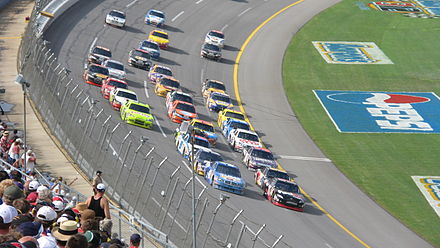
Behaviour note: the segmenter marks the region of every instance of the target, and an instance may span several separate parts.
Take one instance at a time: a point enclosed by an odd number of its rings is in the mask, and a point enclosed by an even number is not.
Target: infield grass
[[[401,14],[362,10],[355,4],[360,0],[345,0],[315,17],[295,35],[285,54],[283,66],[283,77],[286,93],[292,107],[305,129],[322,150],[337,166],[348,177],[373,199],[407,226],[434,245],[440,248],[440,219],[432,209],[411,178],[416,175],[427,176],[440,176],[440,134],[362,134],[339,133],[314,95],[313,90],[389,91],[394,92],[435,92],[440,97],[440,19],[426,19],[405,17]],[[312,44],[312,41],[347,41],[374,42],[393,61],[394,65],[355,65],[327,64]]]

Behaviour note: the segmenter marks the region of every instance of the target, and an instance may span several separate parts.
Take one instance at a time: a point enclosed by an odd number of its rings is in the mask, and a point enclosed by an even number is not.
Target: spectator
[[[38,199],[38,195],[37,190],[40,186],[39,182],[35,180],[30,182],[29,181],[28,192],[26,199],[27,200],[32,204],[32,203],[36,203],[37,199]]]
[[[51,192],[46,186],[42,185],[37,188],[37,190],[38,198],[36,202],[38,204],[43,204],[48,205],[52,204],[51,196]]]
[[[20,241],[19,242],[26,248],[38,248],[39,244],[38,246],[38,241],[34,238],[29,236],[25,236],[18,240]]]
[[[22,155],[21,160],[22,165],[24,166],[24,162],[26,159],[26,173],[32,172],[33,171],[36,164],[36,156],[34,152],[30,149],[26,152],[26,153]]]
[[[52,202],[54,209],[60,217],[62,211],[64,210],[64,202],[57,200]]]
[[[87,239],[88,243],[88,248],[99,248],[99,247],[101,243],[101,237],[99,233],[100,232],[94,231],[86,231],[84,234],[84,235]]]
[[[0,182],[0,197],[3,197],[4,191],[6,188],[12,185],[14,185],[14,183],[12,179],[6,179]]]
[[[92,183],[93,189],[95,189],[99,183],[100,184],[103,183],[102,176],[101,178],[102,173],[103,172],[99,170],[95,172],[97,173],[96,174],[94,178],[93,179]]]
[[[14,200],[12,206],[16,208],[17,212],[20,214],[29,214],[29,213],[31,210],[32,209],[30,204],[27,200],[23,198],[19,198],[19,199]]]
[[[36,238],[37,238],[42,234],[43,228],[41,223],[33,221],[34,222],[25,222],[21,224],[16,228],[17,232],[19,232],[24,236],[30,236]]]
[[[48,206],[43,206],[38,209],[35,219],[35,221],[41,223],[43,226],[43,230],[39,239],[38,237],[38,242],[40,246],[40,248],[55,248],[57,247],[57,243],[55,238],[51,235],[51,231],[52,225],[54,222],[57,216],[56,212],[50,207]]]
[[[65,248],[66,245],[68,240],[73,236],[79,233],[78,232],[77,222],[68,220],[62,223],[61,223],[59,227],[55,227],[52,234],[55,239],[56,239],[58,247],[61,248]]]
[[[3,204],[1,205],[0,206],[0,236],[3,235],[7,234],[9,233],[11,224],[13,219],[17,216],[17,212],[15,208],[9,205]]]
[[[0,139],[0,146],[1,154],[2,158],[5,158],[7,153],[8,152],[10,147],[9,138],[9,131],[5,131],[2,133],[2,137]]]
[[[0,172],[0,182],[1,182],[6,179],[10,179],[9,175],[6,171],[2,170]]]
[[[18,186],[14,185],[10,185],[4,190],[2,200],[3,200],[3,204],[6,204],[12,206],[14,200],[22,198],[24,198],[24,195],[22,191]]]
[[[99,220],[95,219],[90,219],[86,220],[82,223],[81,228],[82,232],[93,231],[99,231]]]
[[[22,174],[17,170],[13,170],[12,172],[11,170],[10,176],[13,181],[15,184],[16,185],[22,190],[24,189],[23,181],[22,178]]]
[[[96,217],[102,219],[106,218],[107,219],[111,219],[108,199],[104,198],[105,190],[106,189],[104,184],[101,183],[96,186],[96,190],[94,196],[89,197],[86,202],[87,205],[89,209],[91,209],[96,212],[95,213]]]
[[[20,157],[20,153],[21,149],[20,144],[21,146],[22,140],[20,139],[16,139],[9,149],[8,154],[8,160],[7,162],[12,165],[13,163],[14,165],[15,161],[19,159]]]
[[[128,248],[139,248],[140,246],[141,239],[142,239],[140,235],[138,234],[132,234],[130,238],[130,247]]]
[[[84,248],[88,246],[88,242],[86,237],[84,235],[78,234],[74,234],[76,235],[71,236],[67,242],[66,247],[67,248]]]

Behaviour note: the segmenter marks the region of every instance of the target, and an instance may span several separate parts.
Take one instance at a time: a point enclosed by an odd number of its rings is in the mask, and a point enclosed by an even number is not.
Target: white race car
[[[208,32],[205,38],[205,43],[212,44],[218,46],[222,48],[224,47],[224,40],[225,36],[224,36],[223,32],[215,30],[212,30]]]
[[[126,16],[124,12],[116,10],[112,10],[109,14],[107,14],[105,22],[107,24],[119,27],[124,27],[126,22]]]
[[[229,133],[228,142],[235,151],[243,152],[241,151],[246,147],[262,147],[262,145],[257,134],[255,132],[243,129],[234,129]]]
[[[124,66],[121,62],[114,60],[105,60],[102,65],[106,67],[108,69],[110,77],[113,77],[121,80],[125,80],[126,78],[126,73],[124,67]]]

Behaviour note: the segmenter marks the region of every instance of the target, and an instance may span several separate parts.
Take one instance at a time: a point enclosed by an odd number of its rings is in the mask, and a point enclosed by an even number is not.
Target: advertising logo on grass
[[[327,63],[340,64],[394,64],[379,48],[374,42],[355,42],[333,41],[313,41],[312,43]]]
[[[338,91],[316,90],[314,92],[339,132],[362,133],[440,133],[440,101],[437,95],[431,92],[374,92],[352,91]]]
[[[412,1],[377,1],[371,2],[367,5],[373,9],[382,11],[387,12],[402,13],[409,17],[432,18],[436,18],[440,17],[440,0],[414,0]]]
[[[415,183],[418,187],[421,192],[434,210],[440,218],[440,176],[412,176],[412,178]]]

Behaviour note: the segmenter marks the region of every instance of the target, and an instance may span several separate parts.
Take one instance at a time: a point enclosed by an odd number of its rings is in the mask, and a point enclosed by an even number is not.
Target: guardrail
[[[45,5],[40,5],[35,8],[22,42],[19,57],[19,66],[22,73],[31,86],[26,90],[49,128],[87,176],[91,178],[96,170],[105,171],[104,180],[108,187],[107,193],[134,218],[149,223],[164,233],[177,247],[188,247],[192,245],[192,214],[191,210],[192,202],[190,186],[191,177],[182,171],[187,169],[174,164],[155,151],[155,147],[145,141],[134,136],[127,126],[121,127],[119,120],[114,120],[95,104],[96,102],[78,86],[83,82],[75,82],[69,75],[69,71],[62,66],[41,36],[41,32],[47,25],[36,24],[40,9],[44,9]],[[196,192],[196,223],[197,247],[292,247],[282,241],[282,235],[276,235],[265,225],[248,218],[243,210],[231,207],[217,196],[208,194],[204,185],[197,183]]]

